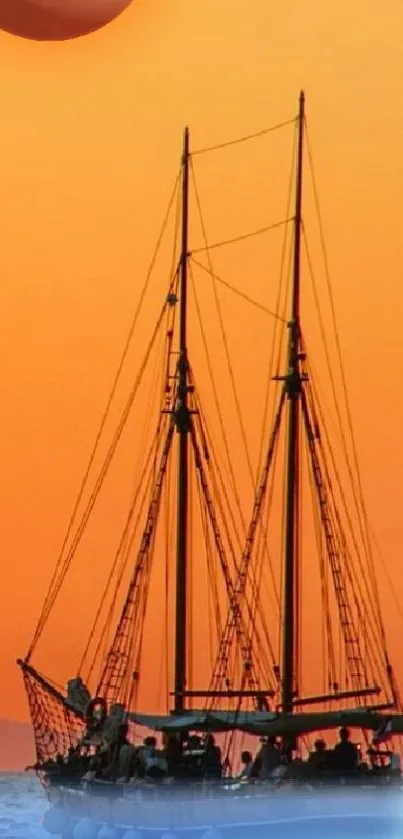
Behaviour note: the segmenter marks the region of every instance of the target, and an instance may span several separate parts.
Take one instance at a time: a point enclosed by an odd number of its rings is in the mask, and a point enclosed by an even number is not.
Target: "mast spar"
[[[302,90],[299,102],[299,116],[295,218],[293,278],[291,320],[289,324],[288,370],[285,380],[285,388],[289,404],[288,425],[286,502],[284,589],[283,612],[284,617],[282,663],[282,709],[285,714],[292,713],[296,670],[296,589],[298,578],[298,509],[299,487],[299,438],[300,398],[303,378],[300,365],[300,261],[301,239],[302,181],[305,96]]]
[[[190,424],[190,414],[188,404],[188,367],[187,344],[187,275],[188,253],[188,206],[189,184],[189,132],[186,126],[184,133],[182,164],[182,239],[180,263],[180,306],[178,375],[177,398],[175,409],[175,419],[179,437],[179,447],[177,489],[177,550],[176,575],[175,660],[174,690],[175,694],[175,713],[181,713],[184,709],[184,693],[186,689],[187,663],[187,589],[188,515],[188,444]]]

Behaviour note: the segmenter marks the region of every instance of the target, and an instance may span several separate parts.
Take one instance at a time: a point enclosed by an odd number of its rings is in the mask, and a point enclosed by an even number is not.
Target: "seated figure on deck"
[[[144,739],[143,745],[142,756],[144,763],[145,773],[145,777],[155,780],[160,780],[166,777],[168,766],[167,760],[163,752],[157,749],[157,739],[153,736],[149,736]]]
[[[67,705],[81,713],[85,713],[87,707],[91,700],[91,695],[87,687],[79,676],[75,678],[70,679],[67,684]]]
[[[350,732],[348,728],[342,727],[339,732],[340,739],[334,748],[333,753],[333,758],[332,762],[335,770],[338,774],[344,775],[345,774],[349,775],[354,774],[358,771],[359,761],[359,752],[357,746],[350,741]]]
[[[187,741],[184,745],[183,753],[183,757],[181,769],[181,782],[195,782],[202,781],[204,774],[204,754],[205,752],[201,738],[193,734],[189,734]]]
[[[332,765],[333,754],[326,748],[326,742],[321,738],[315,741],[314,746],[314,750],[309,754],[308,765],[311,773],[317,780],[324,781],[329,776]]]
[[[206,737],[203,764],[203,774],[206,779],[218,779],[222,777],[222,756],[220,747],[216,745],[214,736],[210,734]]]
[[[270,778],[273,772],[281,763],[281,755],[277,746],[277,742],[275,736],[271,736],[267,738],[262,738],[262,745],[256,756],[255,762],[258,773],[259,780],[266,780]]]
[[[116,756],[117,765],[116,768],[116,777],[119,783],[126,782],[131,778],[135,756],[135,748],[128,738],[128,724],[124,724],[121,726],[118,743],[118,748]]]
[[[250,751],[244,750],[241,754],[241,768],[237,776],[236,776],[238,780],[245,780],[245,781],[250,779],[254,763],[252,755]]]
[[[167,776],[171,778],[175,778],[179,776],[182,763],[182,750],[180,738],[175,734],[165,734],[163,738],[164,753],[167,764]]]

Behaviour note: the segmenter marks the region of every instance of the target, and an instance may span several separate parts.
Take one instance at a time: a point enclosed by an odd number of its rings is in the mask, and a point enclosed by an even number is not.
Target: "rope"
[[[237,289],[212,271],[209,267],[205,266],[197,260],[195,260],[192,255],[192,262],[210,276],[214,280],[218,282],[253,306],[267,314],[273,318],[285,324],[287,323],[286,319],[269,309],[246,294]]]
[[[228,370],[230,376],[231,386],[235,404],[245,455],[253,489],[255,488],[255,483],[250,455],[247,442],[246,433],[244,425],[236,386],[234,373],[231,361],[226,333],[220,304],[218,295],[216,282],[213,276],[213,290],[215,302],[219,319],[221,334],[224,347]],[[209,254],[208,241],[201,205],[200,198],[197,187],[194,168],[191,162],[192,176],[202,233],[205,244],[211,274],[213,274],[211,259]]]
[[[151,475],[147,478],[147,474],[150,464],[153,460],[153,454],[158,445],[160,437],[160,432],[158,429],[155,435],[142,472],[135,497],[132,501],[129,511],[124,529],[116,552],[114,561],[107,580],[88,639],[78,670],[78,675],[80,676],[85,664],[93,640],[97,629],[100,618],[119,560],[122,555],[122,550],[129,532],[138,499],[140,488],[145,488],[141,505],[134,532],[137,530],[138,521],[145,503],[151,483]],[[88,680],[90,679],[104,638],[104,632],[111,622],[112,614],[115,605],[123,575],[126,567],[128,556],[128,551],[122,564],[116,584],[113,601],[110,605],[104,631],[101,635],[95,655],[93,657],[91,667],[88,676]]]
[[[224,530],[230,550],[230,555],[233,561],[234,571],[236,575],[238,571],[234,549],[228,527],[223,504],[223,499],[228,500],[225,485],[222,480],[213,445],[211,443],[208,453],[209,473],[212,484],[212,488],[217,500],[217,508],[221,515]],[[267,650],[271,651],[270,639],[267,627],[264,618],[264,611],[261,603],[258,599],[258,585],[256,580],[252,577],[249,581],[252,587],[252,594],[257,602],[256,610],[261,619],[265,636]],[[207,429],[203,429],[202,418],[203,414],[200,405],[198,396],[196,402],[197,404],[202,436],[203,439],[208,439]],[[249,626],[253,619],[253,607],[247,600],[246,605],[249,618]],[[222,489],[218,486],[213,469],[215,463],[217,465],[218,477],[221,479]],[[257,628],[255,627],[257,638],[257,642],[263,650],[264,646],[261,641]],[[267,662],[268,681],[272,673],[272,668]],[[229,513],[231,519],[231,508],[229,505]],[[272,653],[272,662],[274,662],[274,657]],[[201,451],[206,447],[201,446]],[[239,547],[241,550],[241,544],[239,541]],[[260,655],[260,660],[264,657]],[[248,636],[249,641],[252,639]]]
[[[269,370],[267,380],[258,458],[257,481],[262,470],[267,427],[268,421],[270,396],[273,390],[272,385],[275,368],[276,346],[279,335],[279,343],[277,361],[277,373],[279,373],[281,351],[287,330],[278,333],[278,320],[286,325],[287,282],[285,286],[282,317],[280,313],[286,258],[287,235],[289,228],[287,224],[284,234],[280,264],[280,273],[275,311],[276,317],[271,345]],[[265,548],[267,554],[268,536],[268,530],[270,519],[270,515],[274,494],[274,479],[266,498],[266,509],[262,509],[260,525],[256,541],[256,566],[258,567],[258,558],[261,547],[261,542],[263,538],[263,550],[261,551],[259,575],[260,580],[258,588],[261,589],[263,571]],[[289,218],[292,196],[296,159],[297,137],[298,124],[296,122],[294,137],[285,215]],[[277,583],[273,573],[272,563],[270,566],[275,603],[275,613],[280,626],[281,616],[281,601]],[[288,264],[286,270],[286,278],[290,278],[292,252],[290,248]],[[270,428],[273,427],[277,402],[273,401]],[[276,465],[277,449],[274,457],[272,470],[274,476],[276,473]]]
[[[357,623],[356,634],[362,635],[367,652],[374,649],[374,656],[372,660],[373,676],[377,671],[381,684],[385,685],[385,678],[381,662],[384,655],[382,647],[382,634],[376,631],[379,627],[369,579],[362,562],[361,553],[355,538],[355,534],[336,464],[334,455],[327,432],[326,426],[323,422],[320,407],[312,404],[313,393],[312,385],[306,392],[310,395],[312,417],[314,425],[318,426],[318,416],[325,434],[325,438],[330,454],[333,469],[341,500],[341,505],[344,510],[358,561],[360,572],[358,573],[352,560],[343,530],[339,514],[339,505],[336,500],[330,481],[330,476],[323,447],[319,439],[317,451],[321,456],[329,499],[332,507],[332,525],[335,535],[339,534],[337,540],[337,548],[340,558],[343,562],[351,587],[357,615]],[[375,659],[375,650],[378,650],[379,660]]]
[[[108,587],[112,580],[113,575],[119,557],[119,553],[123,555],[122,566],[118,573],[115,593],[105,623],[93,662],[87,678],[88,684],[100,652],[100,644],[106,643],[110,631],[117,598],[122,580],[129,558],[134,534],[136,534],[152,483],[155,466],[156,454],[154,453],[154,462],[146,481],[146,473],[152,463],[153,453],[158,446],[158,438],[161,428],[161,416],[160,414],[152,443],[147,456],[146,462],[141,473],[141,460],[146,448],[146,432],[140,444],[140,453],[137,460],[136,471],[138,478],[134,483],[132,504],[133,508],[137,502],[140,488],[146,487],[144,493],[133,530],[133,535],[130,539],[124,556],[124,539],[128,534],[129,519],[115,558],[115,562],[111,572],[110,579],[104,591],[103,599],[106,599]],[[166,383],[169,377],[169,360],[172,349],[172,340],[176,311],[176,307],[174,306],[168,309],[168,324],[166,332],[164,353],[165,363],[165,373],[162,379],[159,405],[162,410],[166,402]],[[150,398],[146,414],[147,419],[144,427],[149,430],[152,416],[151,404],[157,391],[157,376],[155,376],[153,385],[150,389]],[[103,603],[102,602],[98,612],[98,617],[95,621],[89,638],[94,638]],[[103,661],[109,650],[105,649],[101,657]],[[178,272],[175,273],[174,280],[177,287]],[[78,675],[82,669],[85,658],[84,654]],[[156,367],[160,368],[164,365],[158,364]],[[89,646],[86,653],[89,654]],[[174,284],[174,294],[176,289]]]
[[[235,237],[226,240],[222,240],[212,244],[197,248],[192,249],[190,256],[196,253],[199,253],[238,243],[246,240],[266,233],[287,225],[295,220],[292,216],[281,221],[267,225],[244,234],[241,234]]]
[[[315,303],[318,315],[321,335],[325,353],[326,363],[341,438],[347,468],[357,513],[359,526],[364,547],[368,552],[368,539],[365,532],[362,520],[362,512],[365,517],[365,508],[361,502],[360,483],[358,487],[359,495],[358,500],[354,490],[355,484],[353,471],[348,452],[341,414],[333,373],[330,361],[329,351],[326,339],[326,333],[321,311],[319,300],[310,254],[308,249],[304,227],[303,228],[303,235],[308,265],[312,283]],[[375,619],[378,623],[383,645],[386,652],[386,638],[381,615],[379,595],[374,575],[371,571],[370,555],[367,555],[367,561],[369,576],[372,582],[371,601],[374,601],[374,609],[378,609]],[[363,578],[368,583],[368,576],[365,570],[361,553],[357,545],[356,549],[362,569]],[[346,503],[345,494],[340,490],[343,505]],[[353,533],[353,526],[349,525],[352,533]],[[346,508],[346,514],[351,521]],[[334,462],[334,469],[337,471]],[[338,478],[340,488],[341,484]]]
[[[227,461],[228,468],[234,494],[236,504],[242,525],[245,528],[245,520],[243,514],[239,495],[237,491],[234,471],[223,417],[221,409],[212,365],[209,352],[201,314],[200,306],[196,291],[196,286],[192,269],[190,264],[190,272],[197,314],[203,345],[205,352],[209,376],[212,385],[215,408],[221,429]]]
[[[28,655],[28,659],[32,654],[33,650],[37,643],[60,591],[74,555],[82,536],[91,513],[110,467],[115,451],[120,440],[138,390],[142,380],[151,352],[160,329],[167,305],[167,301],[165,301],[150,341],[142,364],[134,386],[127,401],[116,433],[110,446],[93,491],[68,554],[64,561],[59,578],[56,582],[45,604]]]
[[[261,470],[263,461],[263,452],[265,443],[267,423],[269,411],[269,404],[275,367],[275,352],[278,333],[277,328],[277,323],[275,323],[272,337],[269,369],[266,386],[265,401],[262,424],[259,452],[257,461],[258,465],[258,474]],[[286,207],[286,218],[289,217],[291,205],[296,161],[297,135],[298,124],[296,123],[294,134],[293,148],[292,153],[292,163],[290,169]],[[276,316],[279,315],[280,309],[286,257],[287,236],[289,228],[286,224],[284,235],[280,263],[280,270],[276,304]],[[275,401],[273,400],[271,422],[271,428],[273,424],[276,407]],[[284,304],[282,321],[286,323],[285,299]],[[291,260],[288,265],[288,270],[286,275],[289,279],[290,272]],[[281,348],[281,336],[280,338],[280,350]]]
[[[118,367],[96,437],[90,457],[78,495],[60,551],[56,566],[50,581],[43,608],[39,617],[32,641],[25,660],[29,662],[53,606],[52,592],[56,584],[58,573],[63,561],[63,557],[88,480],[89,476],[110,411],[137,324],[151,277],[165,232],[175,196],[177,192],[180,178],[179,173],[176,178],[167,209],[143,286]],[[52,601],[50,609],[48,603]]]
[[[307,133],[307,146],[313,187],[314,197],[318,221],[321,245],[325,268],[325,274],[331,309],[333,326],[340,369],[348,423],[357,482],[360,504],[365,526],[365,535],[364,542],[367,546],[369,571],[373,580],[373,593],[376,600],[380,622],[380,627],[383,637],[383,641],[386,649],[386,636],[381,616],[381,608],[379,592],[375,573],[374,564],[369,536],[368,518],[364,500],[364,496],[360,473],[357,449],[356,445],[345,372],[343,363],[333,295],[330,279],[329,263],[326,249],[323,226],[320,209],[318,193],[315,176],[311,148]]]
[[[224,142],[211,146],[198,149],[192,152],[191,157],[208,153],[226,148],[231,146],[240,144],[261,137],[292,124],[296,122],[297,118],[295,117],[254,133],[237,138],[236,139]]]

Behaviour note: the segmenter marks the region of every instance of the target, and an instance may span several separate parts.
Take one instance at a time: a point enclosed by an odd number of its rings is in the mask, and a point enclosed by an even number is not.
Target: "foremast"
[[[180,262],[180,275],[179,354],[177,370],[177,396],[174,415],[179,438],[177,493],[176,600],[175,639],[175,670],[174,677],[175,713],[181,713],[184,709],[184,696],[187,678],[187,577],[188,555],[188,458],[190,419],[190,413],[188,403],[188,384],[189,374],[187,344],[187,289],[188,267],[188,214],[189,192],[189,132],[186,126],[184,133],[182,163],[182,240]]]

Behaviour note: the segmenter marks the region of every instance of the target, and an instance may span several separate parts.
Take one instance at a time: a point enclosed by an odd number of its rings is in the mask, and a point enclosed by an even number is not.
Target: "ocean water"
[[[46,808],[46,799],[40,784],[35,776],[24,774],[6,774],[0,773],[0,839],[49,839],[49,835],[42,829],[41,821]]]
[[[315,797],[314,812],[310,816],[304,805],[296,817],[294,800],[294,813],[288,812],[287,801],[281,818],[252,834],[259,839],[403,839],[403,789],[399,789],[387,804],[367,794],[363,798],[359,793],[343,803],[337,796],[335,800],[328,796],[322,801]],[[50,839],[49,835],[42,827],[42,817],[48,805],[43,791],[35,776],[23,774],[0,774],[0,839]],[[224,839],[252,839],[249,828],[238,831],[224,831]],[[178,832],[175,836],[183,838],[183,834]],[[196,839],[202,839],[198,833]]]

